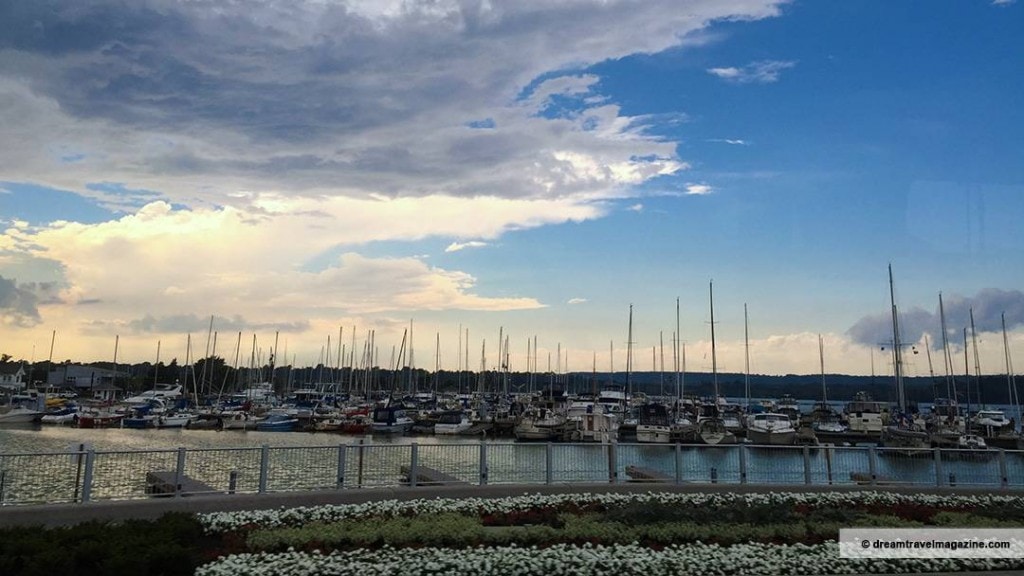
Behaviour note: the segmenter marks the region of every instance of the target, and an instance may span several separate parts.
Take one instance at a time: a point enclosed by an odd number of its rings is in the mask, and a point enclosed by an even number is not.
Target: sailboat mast
[[[973,314],[973,308],[969,308],[969,316],[971,327],[971,333],[973,349],[973,355],[975,367],[975,376],[977,395],[977,399],[979,407],[983,405],[980,384],[980,361],[977,343],[977,338]]]
[[[713,301],[713,282],[709,282],[709,289],[710,313],[711,333],[712,367],[714,394],[714,401],[717,408],[719,392],[717,374],[716,345],[715,336],[714,306]]]
[[[1017,421],[1019,427],[1021,425],[1022,413],[1016,388],[1015,379],[1009,347],[1005,319],[1005,313],[1001,313],[1001,319],[1007,377],[1008,393],[1008,401],[1017,408],[1018,416]]]
[[[629,312],[628,334],[627,345],[627,351],[626,368],[627,372],[626,389],[627,398],[632,392],[632,337],[633,305],[630,303]]]
[[[944,367],[947,384],[947,395],[953,402],[957,401],[956,385],[954,376],[953,361],[948,338],[948,329],[946,323],[942,294],[940,291],[939,296],[940,324],[942,335],[942,342],[944,353]]]
[[[899,328],[897,308],[895,302],[893,277],[891,263],[889,266],[889,276],[890,294],[892,317],[893,341],[894,376],[896,384],[898,407],[901,412],[905,411],[906,405],[904,390],[899,332]]]
[[[822,388],[822,400],[823,404],[827,404],[827,391],[824,366],[823,343],[823,339],[820,333],[818,336],[819,346],[819,357]]]
[[[750,389],[749,374],[750,370],[749,361],[749,340],[748,317],[747,304],[744,302],[744,331],[745,353],[745,370],[744,377],[746,400],[747,407],[749,410],[750,398]]]
[[[681,336],[680,335],[680,312],[679,299],[677,296],[676,305],[676,330],[673,339],[674,350],[673,348],[675,373],[676,395],[678,399],[682,399],[682,392],[680,368],[680,359],[679,348]]]

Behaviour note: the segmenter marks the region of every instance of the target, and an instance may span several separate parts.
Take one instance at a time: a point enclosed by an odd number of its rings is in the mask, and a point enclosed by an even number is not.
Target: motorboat
[[[752,443],[758,445],[791,445],[795,443],[797,432],[792,420],[788,414],[780,413],[766,412],[752,415],[747,421],[747,439]]]

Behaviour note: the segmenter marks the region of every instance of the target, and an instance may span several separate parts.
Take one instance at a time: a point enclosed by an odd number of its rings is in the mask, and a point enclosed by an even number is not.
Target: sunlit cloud
[[[706,69],[708,73],[728,81],[742,84],[749,83],[772,83],[778,81],[782,71],[796,66],[796,61],[788,61],[766,60],[751,63],[742,67],[719,67]]]
[[[469,241],[464,243],[453,242],[445,248],[445,252],[447,253],[460,251],[467,248],[476,248],[488,246],[488,243],[480,241]]]
[[[714,192],[714,188],[710,185],[697,183],[691,183],[686,185],[686,193],[689,195],[705,195],[710,194]]]
[[[568,300],[567,304],[573,305],[585,303],[588,302],[586,298],[575,297]]]

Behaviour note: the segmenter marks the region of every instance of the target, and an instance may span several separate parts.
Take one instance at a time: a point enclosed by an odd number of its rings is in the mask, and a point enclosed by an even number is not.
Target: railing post
[[[739,445],[739,462],[740,484],[747,484],[747,448],[743,445]]]
[[[553,483],[553,444],[549,441],[545,446],[545,484],[549,485]]]
[[[357,476],[357,487],[362,489],[363,485],[364,452],[365,448],[364,443],[364,438],[360,438],[357,450],[358,457]]]
[[[682,447],[680,443],[676,443],[675,448],[675,484],[682,484],[683,480],[683,470],[682,451]]]
[[[812,478],[810,460],[810,454],[809,447],[805,445],[802,450],[803,454],[804,474],[804,480],[806,485],[812,485]]]
[[[826,445],[825,449],[826,465],[826,472],[828,485],[832,485],[833,483],[832,461],[834,449],[832,445]]]
[[[344,489],[346,462],[346,452],[347,446],[344,444],[340,444],[338,448],[336,484],[336,489]]]
[[[238,470],[232,470],[229,474],[228,494],[231,495],[235,494],[237,489],[238,474]]]
[[[877,483],[877,455],[875,446],[868,446],[868,459],[870,479],[870,485],[875,486]]]
[[[267,443],[261,446],[261,453],[259,477],[258,492],[262,494],[267,492],[268,486],[270,447]]]
[[[999,462],[1001,483],[1001,487],[1004,489],[1008,488],[1009,483],[1008,480],[1008,474],[1006,458],[1006,453],[1005,449],[1000,449],[999,454]]]
[[[90,447],[85,454],[85,464],[83,473],[81,499],[82,503],[90,502],[95,459],[95,451]]]
[[[935,481],[936,487],[941,487],[942,485],[943,470],[941,454],[941,449],[937,447],[933,449],[935,473]]]
[[[479,485],[483,486],[488,483],[488,474],[487,451],[487,443],[482,440],[480,444],[479,461]]]
[[[409,481],[409,486],[414,488],[417,484],[418,474],[418,444],[414,441],[411,446]]]
[[[609,482],[614,484],[619,482],[617,462],[618,464],[617,451],[617,441],[613,440],[607,444],[608,464]]]
[[[175,484],[174,491],[174,497],[177,498],[182,496],[182,487],[184,475],[186,453],[186,449],[183,447],[179,447],[177,451],[177,457],[174,480]]]
[[[710,475],[711,483],[713,484],[717,484],[718,478],[717,468],[713,466],[710,470]]]

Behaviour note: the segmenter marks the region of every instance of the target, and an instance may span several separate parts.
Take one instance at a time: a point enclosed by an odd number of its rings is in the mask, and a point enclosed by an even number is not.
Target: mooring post
[[[683,480],[683,470],[682,447],[680,443],[676,443],[675,448],[675,484],[682,484]]]
[[[228,494],[231,495],[235,494],[237,489],[238,474],[239,474],[237,470],[233,470],[229,472]]]
[[[740,484],[747,484],[747,450],[745,446],[741,445],[738,447],[739,451],[739,462]]]
[[[868,459],[870,479],[870,485],[875,486],[877,483],[877,469],[876,450],[875,446],[868,446]]]
[[[717,469],[715,466],[710,469],[710,473],[711,483],[716,484],[718,480],[718,476]]]
[[[619,482],[618,469],[617,465],[618,461],[617,454],[617,441],[613,439],[607,444],[608,464],[609,481],[614,484]]]
[[[802,450],[803,454],[804,474],[805,485],[812,485],[812,479],[810,459],[810,454],[809,447],[805,445]]]
[[[999,462],[1001,482],[1001,488],[1008,488],[1008,475],[1006,457],[1005,449],[1000,449],[999,454]]]
[[[942,485],[943,470],[941,454],[941,449],[937,448],[933,448],[933,456],[935,471],[935,482],[937,487],[941,487]]]
[[[549,441],[545,446],[545,484],[549,485],[553,483],[553,444]]]

